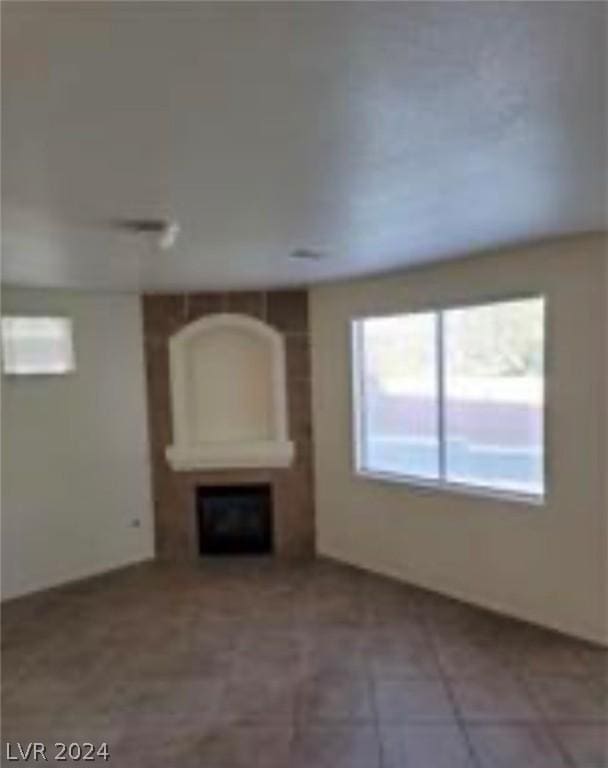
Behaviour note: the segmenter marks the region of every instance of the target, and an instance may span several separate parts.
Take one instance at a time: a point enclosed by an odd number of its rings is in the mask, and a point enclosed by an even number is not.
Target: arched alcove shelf
[[[293,461],[294,447],[288,438],[287,421],[287,403],[284,341],[279,333],[261,321],[245,316],[233,314],[218,314],[205,317],[185,327],[171,338],[169,344],[169,358],[173,432],[173,444],[166,449],[167,460],[176,471],[260,467],[286,467]]]

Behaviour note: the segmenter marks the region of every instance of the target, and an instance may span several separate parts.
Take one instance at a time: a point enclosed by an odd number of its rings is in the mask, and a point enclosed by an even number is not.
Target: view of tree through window
[[[359,465],[362,470],[456,483],[536,495],[544,494],[544,299],[535,298],[433,312],[365,319],[355,323],[358,354],[358,385]]]

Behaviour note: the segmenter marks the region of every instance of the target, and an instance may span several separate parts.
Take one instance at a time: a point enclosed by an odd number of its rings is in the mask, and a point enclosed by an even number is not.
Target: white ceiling
[[[606,5],[602,3],[188,3],[168,2],[48,3],[2,2],[2,117],[3,281],[12,283],[119,289],[209,288],[288,285],[370,272],[455,256],[498,245],[606,227]],[[124,217],[176,217],[183,230],[173,251],[161,252],[138,238],[109,230],[107,220]],[[294,248],[321,250],[328,257],[318,262],[294,262],[287,257]]]

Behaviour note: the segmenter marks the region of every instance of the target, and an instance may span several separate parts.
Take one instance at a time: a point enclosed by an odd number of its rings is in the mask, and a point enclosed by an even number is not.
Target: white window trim
[[[424,492],[437,492],[539,507],[546,507],[549,487],[549,473],[547,427],[548,400],[547,395],[547,357],[548,337],[547,330],[548,300],[544,293],[535,292],[497,297],[435,306],[419,307],[412,310],[383,312],[356,316],[350,320],[351,354],[351,425],[352,465],[354,475],[360,479],[405,486],[414,490]],[[444,314],[452,310],[482,308],[498,304],[535,299],[542,300],[544,306],[543,329],[544,358],[542,443],[543,449],[543,492],[538,494],[492,487],[478,484],[446,480],[445,407],[444,389],[445,385],[443,345]],[[363,444],[364,423],[362,406],[364,386],[361,363],[361,330],[364,320],[392,317],[398,315],[426,314],[430,312],[437,314],[438,410],[439,478],[434,479],[388,471],[372,470],[364,466],[363,455],[364,451]]]

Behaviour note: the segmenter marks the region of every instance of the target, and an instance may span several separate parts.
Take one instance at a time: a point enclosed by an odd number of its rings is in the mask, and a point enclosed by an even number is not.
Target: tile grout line
[[[469,734],[450,680],[444,669],[433,632],[428,620],[428,616],[424,612],[423,617],[423,622],[429,641],[429,645],[432,650],[439,673],[439,676],[446,689],[447,694],[453,709],[456,723],[459,730],[465,742],[471,763],[471,768],[483,768],[482,761],[478,756],[474,748],[473,743]]]
[[[549,737],[549,738],[564,761],[564,765],[568,768],[577,768],[575,762],[562,744],[555,731],[553,723],[548,719],[530,687],[529,681],[524,673],[520,669],[516,668],[514,674],[519,683],[525,691],[534,708],[539,713],[539,721]]]
[[[376,697],[376,685],[370,662],[371,648],[367,647],[368,639],[366,636],[365,659],[366,675],[368,679],[368,686],[370,694],[370,701],[372,709],[372,715],[378,746],[379,768],[387,768],[384,745],[381,731],[379,714]],[[370,628],[377,629],[378,624],[374,618]],[[366,627],[366,635],[367,633],[367,625]]]

